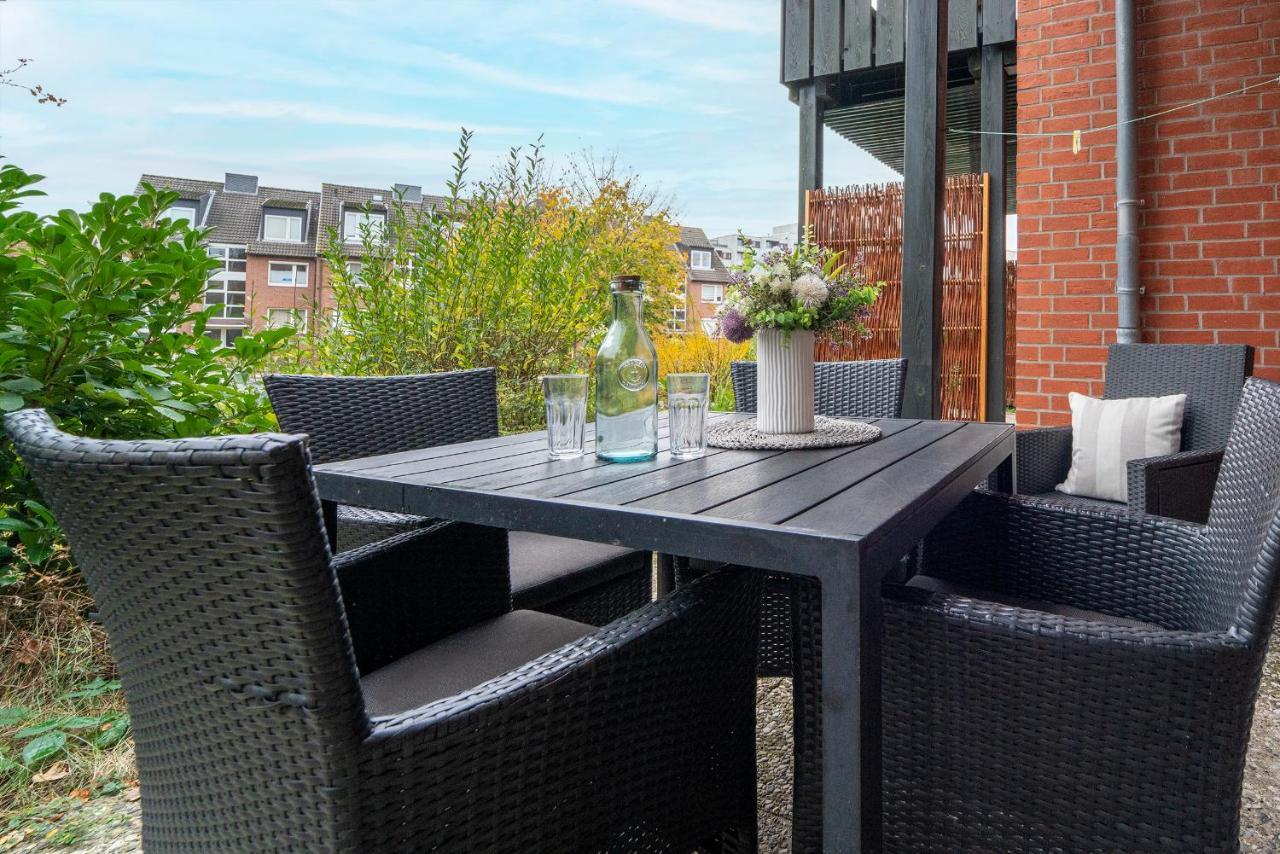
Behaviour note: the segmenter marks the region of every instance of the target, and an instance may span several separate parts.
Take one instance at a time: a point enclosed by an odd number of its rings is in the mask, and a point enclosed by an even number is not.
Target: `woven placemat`
[[[706,430],[707,445],[729,449],[783,450],[836,447],[867,443],[880,437],[882,431],[876,426],[862,422],[816,416],[813,433],[771,434],[760,431],[755,418],[732,421],[722,421],[708,426]]]

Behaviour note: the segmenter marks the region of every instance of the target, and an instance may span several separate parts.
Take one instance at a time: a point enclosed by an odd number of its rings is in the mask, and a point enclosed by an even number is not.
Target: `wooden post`
[[[821,188],[823,183],[823,105],[819,95],[817,82],[811,80],[798,86],[799,122],[799,164],[798,223],[804,223],[807,209],[806,198],[808,191]]]
[[[984,219],[987,223],[985,252],[989,268],[986,280],[986,354],[984,418],[989,421],[1005,421],[1006,348],[1007,344],[1006,313],[1005,223],[1006,205],[1006,146],[1004,108],[1006,77],[1003,45],[988,45],[982,47],[980,81],[980,126],[984,132],[980,144],[980,166],[988,182],[984,208]]]
[[[990,177],[986,172],[982,174],[982,206],[980,283],[979,338],[978,412],[977,417],[988,420],[985,415],[987,405],[989,344],[988,339],[989,317],[989,279],[991,263],[989,233],[993,223],[989,215]]]
[[[941,416],[942,306],[944,253],[943,222],[945,199],[945,100],[947,69],[947,0],[907,0],[906,18],[904,226],[901,344],[902,355],[909,360],[902,416],[912,418],[937,418]]]

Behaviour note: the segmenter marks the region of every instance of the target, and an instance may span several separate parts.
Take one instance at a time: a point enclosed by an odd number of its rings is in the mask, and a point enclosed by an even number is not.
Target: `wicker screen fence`
[[[839,329],[817,342],[816,357],[824,361],[896,358],[900,353],[903,197],[902,183],[821,189],[809,195],[807,222],[817,243],[846,252],[849,258],[861,257],[868,280],[886,282],[868,325],[871,335],[865,340]],[[942,372],[943,418],[979,421],[983,416],[985,357],[986,275],[984,206],[985,183],[982,175],[960,175],[947,177],[944,223],[943,367]],[[1006,265],[1007,344],[1005,402],[1012,402],[1015,271],[1012,263]]]

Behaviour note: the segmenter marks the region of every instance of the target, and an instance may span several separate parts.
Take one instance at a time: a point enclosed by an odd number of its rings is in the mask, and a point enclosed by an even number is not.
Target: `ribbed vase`
[[[812,432],[814,427],[814,348],[815,334],[811,331],[793,331],[788,334],[781,330],[761,329],[756,332],[757,378],[757,426],[762,432],[774,434]]]

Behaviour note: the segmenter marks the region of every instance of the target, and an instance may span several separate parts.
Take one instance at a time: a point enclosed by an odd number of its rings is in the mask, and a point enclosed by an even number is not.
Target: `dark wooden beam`
[[[998,43],[1013,42],[1016,38],[1016,19],[1015,12],[1016,0],[984,0],[982,11],[982,41],[984,45],[993,45]]]
[[[881,66],[903,61],[904,41],[904,0],[878,0],[876,8],[876,31],[874,65]]]
[[[783,84],[809,79],[812,74],[812,49],[811,0],[783,0],[782,25],[782,63],[781,74]]]
[[[934,418],[941,417],[942,281],[944,261],[943,217],[945,197],[945,91],[947,75],[947,0],[907,0],[906,16],[904,225],[901,348],[908,365],[903,417]]]
[[[981,139],[980,169],[989,176],[987,222],[988,293],[987,298],[987,340],[985,421],[1003,421],[1005,417],[1006,311],[1005,301],[1006,273],[1005,261],[1006,169],[1006,138],[1002,134],[1008,130],[1005,123],[1004,104],[1006,77],[1003,44],[992,44],[982,47],[980,79],[981,130],[985,132]]]
[[[841,0],[813,0],[813,73],[815,77],[836,74],[841,71],[841,57],[843,50]]]
[[[844,0],[844,44],[843,67],[846,71],[870,67],[872,63],[872,35],[875,24],[874,12],[869,3],[864,0]]]
[[[810,81],[797,87],[799,111],[799,174],[798,223],[803,230],[806,212],[806,191],[822,188],[823,182],[823,101],[820,84]]]
[[[978,7],[977,0],[949,0],[948,17],[948,50],[952,52],[971,49],[978,47]]]

